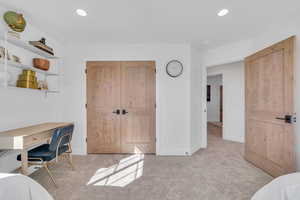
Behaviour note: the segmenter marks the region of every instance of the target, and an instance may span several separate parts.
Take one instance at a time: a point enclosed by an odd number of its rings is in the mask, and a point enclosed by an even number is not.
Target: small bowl
[[[38,58],[34,58],[33,61],[33,66],[38,69],[45,70],[43,71],[48,71],[50,66],[50,64],[49,60],[45,59]]]

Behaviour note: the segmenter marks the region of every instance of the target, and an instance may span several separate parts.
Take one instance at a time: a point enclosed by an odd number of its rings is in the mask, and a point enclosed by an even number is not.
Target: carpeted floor
[[[270,176],[247,162],[243,159],[243,144],[225,141],[213,135],[209,135],[209,140],[208,149],[199,151],[190,157],[163,157],[148,155],[143,156],[141,155],[100,155],[74,156],[75,171],[71,171],[67,162],[61,162],[55,165],[50,168],[59,186],[57,190],[52,184],[44,169],[39,170],[30,176],[43,185],[53,196],[57,200],[248,200],[260,188],[273,179]]]

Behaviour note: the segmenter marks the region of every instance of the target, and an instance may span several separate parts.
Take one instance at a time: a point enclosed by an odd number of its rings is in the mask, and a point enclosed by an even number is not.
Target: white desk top
[[[70,125],[73,123],[56,123],[52,122],[50,123],[46,123],[30,126],[22,128],[15,129],[2,132],[0,132],[0,137],[17,137],[22,136],[20,137],[28,136],[43,132],[52,130],[62,127]]]

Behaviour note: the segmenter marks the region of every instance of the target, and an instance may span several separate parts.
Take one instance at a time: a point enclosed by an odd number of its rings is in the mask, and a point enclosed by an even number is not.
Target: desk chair
[[[65,155],[63,154],[68,155],[68,159],[71,166],[72,170],[74,170],[73,162],[71,153],[72,153],[71,143],[73,131],[74,129],[74,125],[69,126],[56,129],[55,128],[50,144],[44,144],[33,149],[28,152],[28,164],[31,165],[40,165],[44,167],[48,173],[52,181],[57,188],[57,185],[53,176],[48,167],[50,162],[54,161],[58,162],[60,156]],[[21,161],[21,155],[18,155],[17,158],[18,161]]]

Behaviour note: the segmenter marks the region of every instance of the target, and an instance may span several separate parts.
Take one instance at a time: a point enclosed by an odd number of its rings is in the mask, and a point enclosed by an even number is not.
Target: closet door
[[[87,139],[87,149],[88,153],[121,153],[121,115],[116,112],[120,107],[120,76],[121,78],[120,62],[101,62],[96,61],[94,62],[87,62],[87,132],[88,130]]]
[[[122,131],[121,138],[121,148],[123,153],[155,153],[155,62],[151,61],[136,61],[132,62],[121,62],[121,104],[122,112],[121,127]]]

